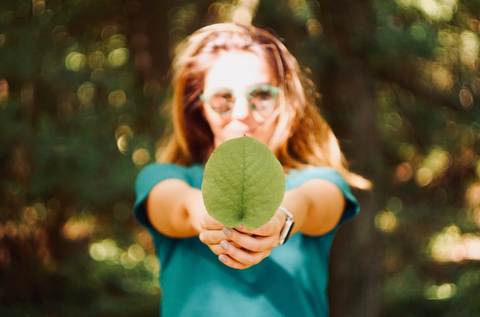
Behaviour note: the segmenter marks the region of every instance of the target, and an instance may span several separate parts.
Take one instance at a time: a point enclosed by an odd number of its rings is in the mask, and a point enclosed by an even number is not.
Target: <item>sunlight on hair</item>
[[[250,25],[251,25],[254,14],[259,1],[257,0],[238,0],[238,4],[234,7],[233,6],[231,16],[232,22],[241,24]]]

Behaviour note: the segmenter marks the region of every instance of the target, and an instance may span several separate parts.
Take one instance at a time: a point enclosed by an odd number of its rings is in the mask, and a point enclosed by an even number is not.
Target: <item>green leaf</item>
[[[284,171],[279,161],[267,146],[251,137],[244,136],[239,138],[232,139],[223,143],[215,149],[206,164],[202,186],[202,193],[205,205],[209,215],[231,229],[241,224],[249,229],[256,229],[267,223],[273,216],[283,200],[285,192],[285,180]]]

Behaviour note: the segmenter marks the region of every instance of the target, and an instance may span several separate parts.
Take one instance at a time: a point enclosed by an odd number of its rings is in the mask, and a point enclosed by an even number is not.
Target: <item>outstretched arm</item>
[[[186,182],[178,179],[167,179],[158,183],[151,191],[147,199],[146,204],[147,214],[153,226],[160,232],[168,236],[176,238],[190,237],[198,235],[201,230],[200,219],[207,213],[203,203],[203,199],[200,190],[189,186]]]
[[[291,190],[286,193],[284,201],[282,205],[290,211],[294,216],[296,223],[296,227],[294,227],[293,232],[298,231],[306,235],[317,236],[327,233],[333,229],[339,222],[345,208],[346,201],[344,195],[336,185],[329,181],[321,179],[313,179],[307,181],[299,187]]]

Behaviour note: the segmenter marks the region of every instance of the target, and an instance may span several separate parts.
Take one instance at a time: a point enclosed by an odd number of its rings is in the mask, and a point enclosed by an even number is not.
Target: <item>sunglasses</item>
[[[255,86],[246,91],[244,96],[248,102],[250,110],[251,109],[258,112],[262,112],[273,109],[276,103],[276,100],[281,88],[272,86],[265,84],[261,85]],[[209,103],[214,111],[220,114],[225,114],[232,110],[232,109],[235,104],[237,97],[233,91],[229,89],[221,89],[207,96],[203,94],[200,95],[200,100]]]

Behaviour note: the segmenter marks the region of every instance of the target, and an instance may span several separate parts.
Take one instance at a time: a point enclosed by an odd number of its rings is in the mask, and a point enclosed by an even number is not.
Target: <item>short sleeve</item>
[[[357,200],[352,193],[349,185],[341,174],[334,169],[329,167],[312,167],[297,171],[292,176],[289,184],[292,189],[301,186],[306,181],[313,179],[323,179],[331,182],[337,186],[345,197],[347,203],[339,223],[340,224],[349,220],[356,216],[359,212],[359,205]]]
[[[137,221],[148,229],[153,229],[152,225],[147,217],[145,209],[143,205],[153,187],[160,182],[164,180],[173,178],[182,180],[190,184],[193,182],[186,167],[180,166],[173,164],[150,164],[141,171],[137,177],[135,185],[136,200],[134,206],[134,213]]]

